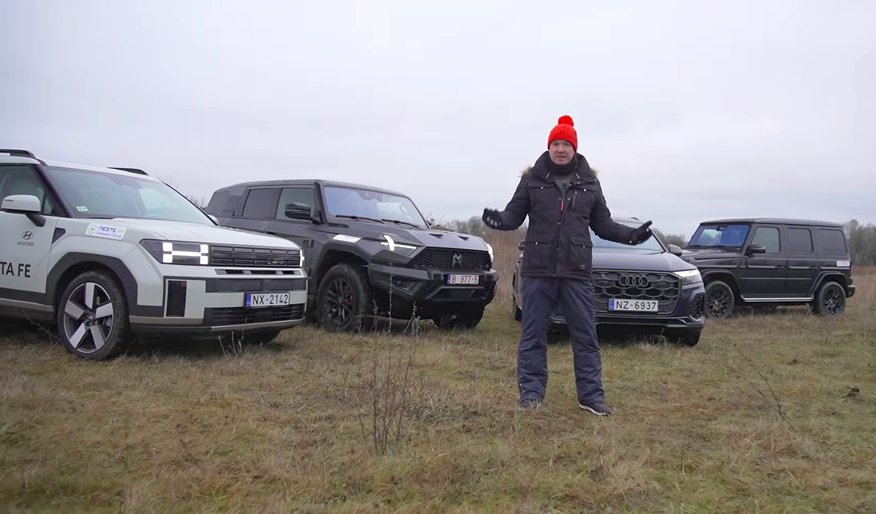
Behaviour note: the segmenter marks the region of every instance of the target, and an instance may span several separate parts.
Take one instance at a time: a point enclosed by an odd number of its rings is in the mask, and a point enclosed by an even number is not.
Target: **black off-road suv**
[[[841,225],[829,222],[787,219],[745,218],[708,221],[701,223],[685,248],[683,258],[698,267],[703,277],[706,293],[705,312],[708,317],[727,318],[742,305],[765,311],[773,310],[780,305],[810,305],[815,314],[838,315],[844,312],[847,298],[854,296],[855,288],[851,274],[851,261],[847,241]]]
[[[439,327],[451,329],[469,329],[480,323],[486,305],[493,299],[498,275],[492,267],[492,248],[479,237],[432,229],[412,201],[403,194],[367,186],[318,180],[283,180],[242,183],[220,189],[213,194],[206,211],[217,218],[221,225],[286,237],[302,246],[309,283],[311,313],[325,330],[348,331],[367,327],[373,316],[409,319],[414,316],[434,320]]]

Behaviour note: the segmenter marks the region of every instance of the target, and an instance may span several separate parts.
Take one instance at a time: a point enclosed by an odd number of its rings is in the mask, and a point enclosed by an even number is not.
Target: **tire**
[[[706,317],[718,319],[725,319],[729,317],[733,314],[735,307],[735,296],[731,287],[726,283],[720,280],[716,280],[708,283],[705,289],[704,310]]]
[[[701,334],[701,330],[685,330],[687,331],[673,332],[665,334],[669,343],[690,347],[696,346],[700,340]]]
[[[67,350],[78,357],[87,360],[100,360],[112,358],[125,350],[131,342],[131,337],[126,300],[122,289],[114,277],[107,272],[92,270],[80,274],[69,283],[61,295],[56,309],[58,333]]]
[[[254,345],[261,344],[268,344],[274,341],[280,334],[281,330],[274,329],[276,330],[262,330],[244,333],[242,340],[244,344]]]
[[[846,295],[844,290],[840,284],[832,281],[822,283],[818,290],[813,305],[813,311],[817,314],[827,316],[838,316],[844,314],[846,303]]]
[[[517,306],[516,297],[512,297],[512,315],[514,320],[518,322],[522,320],[522,311],[518,305]]]
[[[331,332],[343,332],[360,331],[367,326],[372,314],[373,298],[370,286],[363,271],[359,268],[348,264],[338,264],[329,269],[321,281],[317,298],[318,320],[321,327]]]
[[[485,307],[484,305],[466,306],[453,311],[446,312],[432,319],[438,327],[445,330],[468,330],[472,329],[479,324],[483,316]]]

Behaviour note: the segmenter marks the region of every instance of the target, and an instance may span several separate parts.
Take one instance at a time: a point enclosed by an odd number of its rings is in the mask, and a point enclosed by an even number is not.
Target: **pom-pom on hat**
[[[577,133],[574,127],[574,120],[568,115],[564,115],[559,118],[558,123],[550,132],[548,140],[548,148],[554,140],[565,140],[570,142],[575,150],[576,152],[578,146]]]

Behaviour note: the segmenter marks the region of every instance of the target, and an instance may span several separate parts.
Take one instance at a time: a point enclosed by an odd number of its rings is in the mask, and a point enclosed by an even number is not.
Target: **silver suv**
[[[0,315],[56,322],[59,336],[70,352],[81,358],[97,360],[117,355],[134,336],[166,333],[197,334],[237,333],[242,339],[268,341],[276,337],[280,330],[303,322],[307,292],[307,278],[302,266],[301,247],[286,239],[222,227],[172,187],[134,168],[107,168],[44,162],[25,150],[0,150],[0,241]]]

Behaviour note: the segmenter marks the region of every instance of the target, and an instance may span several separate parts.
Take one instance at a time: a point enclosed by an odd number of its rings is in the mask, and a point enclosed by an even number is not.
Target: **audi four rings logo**
[[[650,282],[646,276],[642,275],[630,275],[624,274],[619,277],[617,281],[621,287],[636,287],[643,288],[648,286]]]

